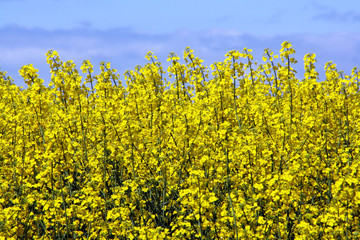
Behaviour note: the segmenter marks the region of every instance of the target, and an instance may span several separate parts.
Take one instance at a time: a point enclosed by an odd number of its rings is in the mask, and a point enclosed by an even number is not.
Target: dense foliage
[[[268,49],[264,51],[262,64],[254,62],[250,49],[228,52],[223,62],[214,63],[210,72],[188,47],[184,52],[184,64],[173,52],[169,56],[170,65],[166,72],[151,52],[147,53],[148,64],[125,73],[126,86],[123,86],[119,76],[109,63],[101,63],[99,75],[93,75],[93,67],[89,61],[84,61],[81,70],[87,76],[84,81],[72,61],[62,62],[56,51],[48,51],[47,56],[52,75],[50,85],[46,88],[32,65],[23,66],[19,72],[29,87],[20,89],[4,71],[0,76],[0,238],[63,239],[77,238],[100,239],[355,239],[360,237],[360,202],[359,167],[360,149],[359,72],[355,67],[350,75],[343,75],[331,61],[325,65],[326,79],[320,81],[314,66],[315,54],[307,54],[304,58],[305,76],[300,80],[296,78],[293,66],[297,61],[291,56],[295,52],[289,42],[283,42],[279,57]]]

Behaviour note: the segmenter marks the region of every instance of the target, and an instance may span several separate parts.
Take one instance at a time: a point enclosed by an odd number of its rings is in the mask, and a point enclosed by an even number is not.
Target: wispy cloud
[[[326,62],[331,60],[338,64],[339,68],[349,72],[352,68],[360,63],[360,34],[343,34],[311,35],[307,34],[272,36],[256,36],[239,32],[235,30],[228,30],[212,29],[204,31],[177,31],[171,34],[156,35],[133,31],[132,29],[126,28],[103,31],[84,28],[80,29],[51,31],[40,29],[29,29],[12,26],[0,28],[0,66],[2,71],[6,71],[15,79],[15,83],[22,86],[24,85],[17,72],[21,66],[31,63],[39,70],[40,76],[47,84],[50,79],[49,68],[46,63],[45,53],[50,49],[58,51],[63,61],[71,59],[80,67],[83,60],[89,59],[97,69],[101,61],[109,62],[121,73],[138,65],[143,65],[147,63],[144,57],[149,50],[158,56],[160,61],[165,64],[169,52],[175,52],[178,56],[182,57],[184,49],[189,45],[194,51],[195,55],[205,60],[204,64],[208,66],[217,61],[223,61],[226,53],[233,49],[241,50],[245,47],[253,49],[255,60],[261,62],[261,58],[264,48],[271,48],[276,55],[281,47],[281,43],[286,40],[292,42],[296,51],[296,58],[300,61],[295,67],[301,75],[303,66],[302,59],[306,53],[312,52],[317,54],[319,72],[323,72],[323,67]]]
[[[332,21],[337,22],[360,22],[360,13],[354,11],[340,12],[337,11],[333,9],[328,9],[330,10],[327,10],[314,16],[312,19],[315,20],[317,20]]]
[[[351,10],[345,11],[340,11],[334,7],[328,5],[324,5],[324,3],[320,3],[313,1],[311,3],[312,8],[316,10],[317,13],[312,17],[312,20],[321,20],[329,22],[339,22],[343,23],[347,22],[354,23],[360,22],[360,12],[358,11]]]

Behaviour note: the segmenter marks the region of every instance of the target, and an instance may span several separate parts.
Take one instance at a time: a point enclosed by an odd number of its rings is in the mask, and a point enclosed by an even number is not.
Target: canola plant
[[[122,84],[119,74],[107,63],[100,63],[100,74],[94,74],[92,64],[86,60],[81,67],[83,78],[72,61],[61,62],[57,51],[48,51],[47,59],[52,75],[50,84],[47,88],[32,65],[23,66],[19,72],[27,85],[26,90],[16,86],[6,72],[0,73],[0,239],[258,239],[360,239],[360,161],[360,118],[359,71],[354,67],[350,76],[338,71],[335,64],[330,62],[325,65],[326,78],[321,81],[315,67],[315,54],[307,54],[304,58],[305,73],[302,79],[297,78],[293,66],[297,61],[292,57],[295,52],[290,42],[283,42],[279,56],[265,48],[262,64],[255,62],[250,49],[228,52],[224,61],[211,64],[211,72],[189,47],[184,50],[183,64],[174,52],[169,55],[170,66],[165,70],[152,51],[147,54],[148,63],[124,74],[126,85]]]

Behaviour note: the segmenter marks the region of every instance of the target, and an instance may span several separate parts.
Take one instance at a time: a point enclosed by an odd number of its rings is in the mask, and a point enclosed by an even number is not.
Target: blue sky
[[[46,63],[45,53],[50,49],[58,51],[62,60],[74,60],[79,68],[83,60],[89,59],[98,70],[100,61],[110,62],[121,74],[137,65],[143,65],[147,63],[144,57],[148,51],[153,51],[165,65],[168,54],[173,51],[181,57],[185,48],[189,45],[194,51],[195,55],[205,60],[204,64],[208,66],[216,61],[222,61],[229,50],[236,49],[241,51],[245,47],[253,49],[255,60],[261,61],[262,52],[266,47],[278,52],[283,41],[289,41],[293,43],[299,63],[295,67],[299,72],[298,78],[302,78],[301,74],[303,66],[302,59],[306,53],[316,53],[318,61],[316,65],[323,78],[324,64],[329,61],[337,62],[338,68],[349,74],[354,66],[360,67],[360,1],[354,0],[337,1],[333,0],[273,1],[255,1],[226,0],[220,1],[204,0],[170,0],[138,1],[108,0],[101,1],[80,0],[0,0],[0,66],[2,71],[7,71],[13,78],[15,83],[21,86],[25,85],[18,73],[19,67],[32,62],[47,85],[50,80],[49,68]]]

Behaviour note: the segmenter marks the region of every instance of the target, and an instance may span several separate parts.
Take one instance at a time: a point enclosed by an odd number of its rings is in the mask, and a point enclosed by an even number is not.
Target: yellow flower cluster
[[[295,77],[292,43],[284,42],[278,56],[265,48],[262,64],[255,62],[250,49],[228,52],[224,61],[215,63],[208,69],[189,47],[184,50],[184,65],[175,53],[170,53],[168,60],[170,64],[166,72],[151,51],[147,54],[148,64],[125,73],[126,86],[123,86],[119,76],[109,63],[101,63],[99,75],[93,75],[93,65],[85,60],[80,68],[86,77],[84,82],[73,61],[62,62],[56,51],[49,51],[46,56],[52,75],[50,85],[46,88],[32,65],[23,66],[19,72],[29,88],[21,90],[5,72],[0,73],[0,238],[7,239],[198,239],[358,239],[360,235],[360,201],[359,168],[360,150],[359,71],[355,67],[350,76],[338,71],[332,62],[325,64],[326,79],[320,83],[314,65],[315,53],[304,56],[305,76],[300,80]]]

